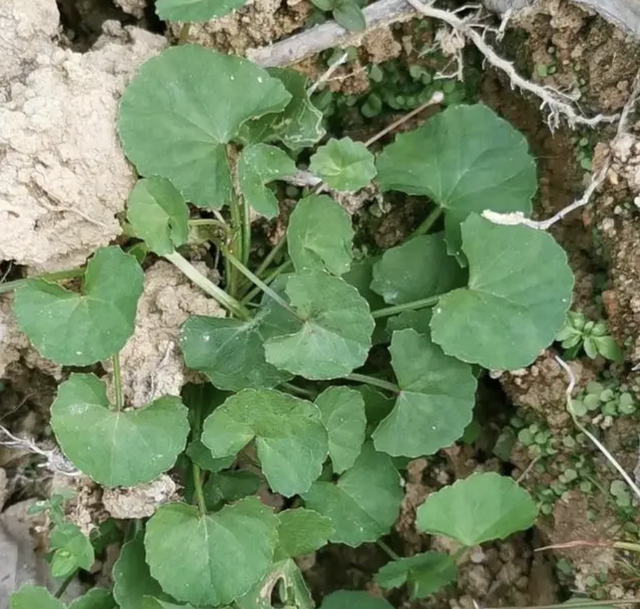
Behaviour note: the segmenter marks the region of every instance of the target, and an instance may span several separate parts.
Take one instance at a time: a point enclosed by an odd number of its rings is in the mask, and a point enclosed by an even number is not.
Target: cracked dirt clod
[[[173,497],[177,490],[177,484],[167,475],[162,475],[157,480],[131,488],[104,488],[102,499],[105,508],[113,518],[125,520],[151,517],[160,506],[177,497]]]
[[[117,140],[116,123],[118,99],[137,67],[167,45],[164,38],[136,28],[121,29],[119,25],[107,24],[110,35],[103,35],[89,52],[82,54],[61,48],[55,43],[60,21],[55,0],[3,0],[0,4],[0,221],[0,259],[13,260],[36,271],[60,270],[80,265],[98,247],[106,245],[122,231],[114,215],[123,210],[126,198],[135,181],[135,173],[124,157]]]
[[[225,316],[224,311],[213,299],[209,298],[168,262],[159,261],[146,271],[144,291],[139,301],[134,333],[120,353],[120,359],[123,390],[128,403],[136,407],[140,407],[163,395],[178,395],[185,382],[185,371],[178,345],[179,327],[191,315]]]
[[[147,5],[147,0],[114,0],[115,4],[121,8],[125,12],[134,16],[141,19],[144,15],[145,9]]]

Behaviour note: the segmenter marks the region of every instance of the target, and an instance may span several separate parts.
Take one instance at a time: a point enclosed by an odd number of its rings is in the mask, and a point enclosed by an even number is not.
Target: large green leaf
[[[10,609],[65,609],[65,605],[59,600],[52,595],[43,587],[31,585],[24,585],[21,589],[11,595],[10,604]],[[111,595],[107,590],[95,588],[78,598],[69,605],[69,609],[116,609],[115,603]]]
[[[470,366],[444,354],[441,348],[433,342],[428,335],[419,334],[411,328],[394,332],[390,348],[393,367],[401,390],[393,410],[380,424],[373,434],[376,448],[393,456],[416,457],[433,454],[442,448],[448,446],[460,437],[471,420],[475,399],[476,382]]]
[[[246,4],[248,0],[157,0],[156,5],[156,11],[159,17],[164,20],[188,22],[206,22],[226,15]]]
[[[444,293],[464,285],[465,275],[454,257],[448,255],[443,233],[415,236],[399,246],[387,250],[374,266],[371,289],[381,295],[388,304],[402,304]]]
[[[330,518],[335,532],[329,539],[336,543],[344,543],[354,548],[365,542],[373,542],[389,531],[396,519],[403,496],[399,475],[388,456],[375,450],[371,444],[367,442],[352,468],[342,475],[336,483],[328,482],[316,482],[303,497],[307,507]]]
[[[376,174],[376,169],[373,155],[361,142],[356,142],[346,137],[340,140],[332,139],[325,145],[320,147],[310,160],[310,171],[322,179],[331,187],[339,191],[356,191],[369,184]]]
[[[118,411],[113,409],[108,400],[105,383],[93,375],[72,373],[69,379],[59,386],[58,394],[51,408],[51,425],[63,452],[76,467],[97,482],[105,486],[122,486],[129,487],[151,481],[172,467],[178,456],[184,449],[189,429],[187,410],[177,397],[165,396],[140,409],[128,411]]]
[[[316,380],[325,380],[345,376],[364,363],[370,348],[374,322],[367,303],[354,288],[338,277],[334,277],[325,272],[305,270],[289,276],[286,289],[290,302],[300,317],[298,332],[269,338],[265,344],[266,360],[278,368]]]
[[[248,121],[241,128],[240,138],[247,144],[262,142],[280,141],[289,148],[295,150],[311,146],[320,140],[325,134],[322,112],[314,106],[310,99],[307,91],[309,82],[306,76],[293,69],[271,68],[267,70],[271,76],[281,81],[293,98],[282,113],[267,115],[259,119]]]
[[[265,360],[264,342],[272,333],[265,319],[265,315],[261,312],[252,319],[245,321],[233,319],[202,316],[191,316],[183,325],[181,329],[180,342],[186,365],[205,374],[215,386],[223,390],[236,391],[246,388],[271,388],[291,378],[291,374],[276,368]],[[282,331],[295,331],[295,325],[290,323],[290,327],[283,327]]]
[[[75,600],[69,605],[69,609],[118,609],[116,604],[110,592],[104,589],[94,588]],[[37,609],[42,609],[39,605]]]
[[[238,178],[241,191],[247,203],[256,211],[267,218],[273,218],[277,216],[279,211],[277,197],[265,184],[283,177],[293,175],[297,172],[295,162],[282,150],[276,147],[265,144],[255,144],[245,148],[241,154],[238,164]]]
[[[229,201],[233,188],[225,145],[236,137],[241,126],[247,120],[283,110],[292,98],[281,83],[255,64],[244,59],[194,45],[186,45],[168,49],[145,63],[124,93],[120,107],[119,132],[126,154],[143,176],[156,175],[170,179],[188,200],[202,207],[219,208]]]
[[[138,181],[129,196],[127,207],[127,218],[137,236],[145,241],[149,249],[160,255],[170,254],[178,247],[186,243],[188,239],[189,229],[189,211],[186,203],[180,193],[169,180],[157,177],[152,177]]]
[[[412,598],[423,598],[436,592],[456,579],[457,575],[457,566],[451,555],[432,552],[426,552],[390,562],[379,570],[375,577],[375,582],[383,588],[388,589],[396,588],[408,583]]]
[[[359,454],[365,438],[366,422],[364,400],[359,391],[345,387],[336,386],[327,388],[314,400],[320,410],[323,422],[328,431],[329,447],[329,452],[333,465],[334,472],[341,473],[350,468],[354,463]]]
[[[183,504],[172,504],[161,507],[150,520],[147,526],[145,541],[148,562],[152,576],[160,583],[164,591],[176,599],[198,605],[218,605],[230,602],[244,594],[267,573],[272,563],[272,559],[278,538],[278,520],[271,509],[262,504],[257,498],[246,498],[211,515],[199,515],[197,508]],[[175,576],[179,565],[179,577]]]
[[[458,251],[460,242],[458,226],[471,212],[480,213],[486,209],[502,212],[520,211],[527,214],[531,211],[531,200],[537,189],[535,162],[529,153],[526,139],[508,123],[482,104],[469,106],[459,105],[450,107],[428,120],[422,127],[397,136],[395,143],[386,147],[378,159],[378,180],[383,190],[397,190],[410,194],[428,196],[446,209],[447,242],[451,251]]]
[[[144,276],[142,270],[134,257],[126,254],[119,247],[106,247],[98,250],[88,263],[81,294],[70,291],[41,279],[32,279],[16,290],[13,308],[20,328],[43,356],[63,365],[89,365],[109,357],[121,349],[133,333],[137,304],[143,289]]]
[[[468,477],[429,495],[424,503],[418,508],[416,522],[417,527],[425,533],[443,535],[454,539],[465,546],[470,547],[493,539],[503,539],[515,532],[530,528],[534,523],[537,513],[536,505],[528,493],[512,479],[495,473],[475,473]]]
[[[335,275],[342,275],[349,270],[352,259],[352,244],[354,233],[350,216],[342,206],[326,195],[310,195],[300,200],[292,212],[287,229],[287,240],[289,253],[296,270],[300,271],[304,269],[320,270],[325,269]]]
[[[542,350],[552,343],[557,332],[563,325],[572,300],[573,278],[565,253],[548,233],[522,226],[503,226],[494,224],[473,214],[462,225],[463,250],[469,260],[470,272],[468,287],[455,290],[442,297],[434,310],[431,326],[434,341],[442,346],[445,352],[466,362],[477,363],[488,369],[518,369],[530,365]]]
[[[324,598],[320,609],[393,609],[393,607],[386,599],[379,597],[374,597],[363,591],[353,591],[342,590],[332,593]]]
[[[282,511],[278,515],[280,525],[278,530],[279,534],[279,542],[274,557],[275,561],[296,557],[305,554],[309,554],[325,546],[333,530],[330,519],[311,510],[299,508]]]
[[[139,609],[144,596],[163,597],[162,589],[157,581],[151,577],[148,565],[145,560],[144,533],[140,531],[134,538],[125,543],[113,568],[112,576],[114,581],[113,594],[120,609]]]
[[[306,491],[319,476],[328,453],[327,432],[322,423],[319,409],[314,404],[274,390],[259,390],[245,389],[229,398],[207,418],[203,426],[202,441],[211,451],[214,457],[222,457],[235,454],[254,439],[263,471],[272,489],[286,496],[292,496]]]

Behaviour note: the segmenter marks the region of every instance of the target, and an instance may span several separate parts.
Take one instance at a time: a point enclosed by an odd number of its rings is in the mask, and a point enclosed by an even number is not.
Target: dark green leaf
[[[324,598],[320,609],[393,609],[393,607],[388,601],[383,598],[370,596],[368,593],[361,591],[353,591],[341,590],[332,593]]]
[[[336,22],[344,28],[350,31],[364,31],[367,26],[365,17],[359,5],[355,2],[351,0],[343,0],[338,2],[333,11],[333,16]]]
[[[293,558],[305,554],[309,554],[325,546],[333,530],[330,519],[311,510],[300,508],[281,511],[278,515],[280,523],[279,530],[279,543],[274,556],[275,561],[287,558]]]
[[[204,494],[207,505],[212,508],[218,508],[222,502],[233,502],[256,493],[261,485],[262,479],[254,473],[247,471],[229,471],[216,473],[210,476],[204,487]]]

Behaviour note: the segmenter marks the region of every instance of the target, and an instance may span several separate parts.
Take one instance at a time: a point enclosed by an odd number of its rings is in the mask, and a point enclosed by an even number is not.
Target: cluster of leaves
[[[595,322],[587,320],[583,313],[569,311],[565,323],[556,336],[556,340],[561,342],[562,347],[566,350],[566,356],[574,359],[583,349],[587,356],[593,359],[600,355],[614,362],[622,361],[622,352],[615,340],[608,334],[606,324],[602,322]]]
[[[136,410],[123,407],[117,354],[132,333],[145,277],[137,259],[116,246],[101,248],[88,262],[79,294],[42,278],[29,280],[16,291],[14,309],[20,327],[44,356],[66,366],[88,366],[112,357],[115,401],[110,401],[106,382],[92,373],[73,372],[60,386],[51,410],[51,425],[62,451],[76,467],[104,487],[127,487],[150,482],[182,460],[193,471],[184,502],[161,506],[139,534],[126,543],[114,572],[114,593],[95,592],[81,608],[164,609],[177,607],[270,606],[263,592],[279,586],[280,597],[307,607],[311,601],[293,559],[332,542],[356,547],[388,534],[398,514],[403,495],[397,460],[431,455],[461,438],[473,415],[478,365],[488,369],[516,369],[530,364],[555,338],[570,305],[573,279],[565,254],[549,234],[520,226],[495,226],[480,215],[487,205],[498,212],[529,212],[536,187],[535,166],[522,135],[484,106],[452,106],[413,131],[400,135],[377,156],[349,138],[328,141],[311,156],[309,169],[332,189],[352,192],[376,180],[380,189],[428,197],[435,207],[430,220],[410,239],[380,256],[354,262],[352,219],[330,195],[307,194],[293,209],[286,231],[288,273],[249,270],[250,210],[270,219],[278,214],[278,200],[268,183],[295,173],[294,153],[321,140],[320,115],[307,98],[305,78],[287,70],[266,71],[243,59],[188,45],[166,50],[143,65],[122,98],[118,127],[124,150],[142,177],[128,199],[128,231],[143,240],[148,250],[169,260],[231,312],[229,317],[192,316],[181,327],[180,344],[186,366],[206,375],[211,385],[185,388],[182,396],[164,396]],[[535,503],[512,479],[493,474],[476,474],[430,495],[418,511],[417,526],[424,533],[445,535],[468,547],[532,526],[536,513]],[[228,264],[225,290],[205,279],[178,252],[189,240],[189,202],[203,214],[228,207],[231,229],[213,240]],[[385,589],[408,584],[415,596],[426,596],[455,578],[455,558],[446,554],[428,553],[391,561],[376,577]],[[25,588],[13,596],[12,609],[36,606],[57,609],[63,606],[40,588]],[[261,485],[286,498],[293,507],[277,513],[254,496]],[[389,351],[390,368],[374,369],[368,359],[376,331],[378,347]],[[351,607],[354,597],[345,593],[327,598],[325,607]],[[255,284],[264,293],[246,300],[242,280]],[[163,6],[205,6],[208,2],[167,2]],[[379,602],[356,592],[363,608]]]

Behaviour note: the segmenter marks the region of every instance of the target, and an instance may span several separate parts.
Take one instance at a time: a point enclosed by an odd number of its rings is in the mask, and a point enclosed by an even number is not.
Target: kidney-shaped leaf
[[[238,165],[238,176],[240,188],[247,203],[256,211],[267,218],[273,218],[279,214],[278,202],[274,193],[265,184],[277,179],[295,174],[297,170],[294,161],[282,150],[274,146],[263,144],[256,144],[243,149]]]
[[[373,267],[373,280],[370,287],[383,297],[388,304],[402,304],[444,293],[464,284],[465,275],[454,257],[448,255],[442,232],[436,234],[415,236],[399,246],[388,249]]]
[[[572,299],[573,277],[564,251],[548,233],[522,226],[503,226],[494,224],[473,214],[462,225],[463,249],[469,261],[470,275],[468,286],[451,292],[441,298],[434,310],[431,324],[433,339],[446,353],[464,361],[479,364],[488,369],[518,369],[530,365],[542,350],[552,343],[557,332],[563,324]]]
[[[330,519],[311,510],[299,508],[282,511],[277,515],[280,522],[278,531],[279,535],[279,542],[274,557],[274,561],[292,558],[305,554],[309,554],[325,546],[333,530]]]
[[[433,454],[442,448],[448,446],[460,437],[471,420],[475,399],[476,382],[470,366],[452,357],[445,355],[440,347],[432,342],[428,335],[418,334],[413,328],[393,332],[390,350],[392,357],[392,363],[401,391],[397,398],[394,409],[380,424],[373,435],[376,448],[393,456],[416,457]]]
[[[350,217],[343,207],[326,195],[310,195],[300,200],[292,212],[287,230],[287,239],[289,254],[296,270],[310,269],[319,270],[325,269],[335,275],[341,275],[349,271],[352,259],[352,243],[354,234]]]
[[[327,388],[314,400],[320,410],[323,422],[328,431],[329,447],[329,452],[333,465],[334,472],[341,473],[350,468],[360,453],[365,436],[366,421],[364,399],[359,391],[345,387],[336,386]]]
[[[106,247],[98,250],[87,265],[82,293],[73,292],[41,279],[32,279],[16,290],[13,308],[20,328],[43,356],[61,365],[89,365],[109,357],[121,349],[133,333],[137,304],[143,289],[144,275],[136,259],[116,247]]]
[[[303,271],[290,275],[285,289],[290,301],[300,317],[299,330],[295,333],[272,337],[265,342],[266,360],[278,368],[316,380],[326,380],[345,376],[364,363],[370,348],[374,322],[367,303],[357,290],[341,279],[320,271]]]
[[[537,515],[537,508],[530,495],[511,478],[492,473],[476,473],[436,492],[429,495],[425,502],[418,508],[416,522],[418,528],[425,533],[443,535],[454,539],[463,545],[469,547],[494,539],[503,539],[515,532],[531,528]]]
[[[327,432],[321,421],[320,412],[314,404],[274,390],[257,390],[245,389],[229,398],[206,419],[203,426],[202,441],[217,458],[235,454],[255,439],[258,457],[265,475],[272,489],[286,496],[292,496],[306,491],[319,476],[328,453]]]
[[[149,482],[172,467],[185,446],[189,428],[186,409],[177,397],[165,396],[140,409],[129,411],[119,411],[112,409],[107,396],[105,383],[93,375],[72,373],[70,378],[59,386],[58,394],[51,408],[51,424],[63,452],[76,467],[95,481],[108,487],[121,486],[128,487]]]
[[[362,143],[354,141],[346,137],[340,140],[332,139],[325,145],[320,147],[310,160],[310,171],[322,179],[331,187],[339,191],[356,191],[370,183],[376,174],[376,169],[373,156]]]
[[[194,45],[186,45],[168,49],[145,63],[124,93],[120,106],[119,133],[126,154],[143,176],[156,175],[170,179],[188,200],[202,207],[219,208],[229,201],[232,191],[232,182],[225,145],[236,137],[241,126],[247,120],[283,110],[292,98],[280,81],[271,77],[265,70],[244,59]]]
[[[247,0],[157,0],[156,5],[156,11],[159,17],[164,20],[188,22],[206,22],[221,17],[230,13],[234,10],[243,6],[247,3]]]
[[[381,536],[388,532],[397,517],[403,494],[398,473],[387,455],[376,452],[371,444],[367,443],[351,469],[344,473],[335,484],[331,482],[315,482],[309,491],[303,497],[307,507],[330,518],[335,532],[331,535],[330,540],[336,543],[343,543],[352,547],[356,547],[365,542],[374,542]]]
[[[242,500],[211,515],[199,515],[197,508],[183,504],[173,504],[161,507],[148,522],[145,538],[146,555],[152,576],[160,583],[164,591],[176,599],[197,605],[218,605],[230,602],[244,594],[267,573],[272,563],[273,554],[278,540],[278,520],[272,510],[253,497]],[[180,568],[180,576],[176,577],[178,564]]]
[[[152,177],[138,181],[129,196],[127,208],[127,217],[137,237],[145,241],[149,249],[160,255],[170,254],[178,247],[187,242],[189,230],[188,224],[189,216],[189,210],[182,196],[169,180],[157,177]]]
[[[393,589],[408,583],[411,590],[412,598],[423,598],[436,592],[456,579],[457,573],[457,565],[451,555],[433,552],[426,552],[390,562],[379,570],[374,579],[379,586],[386,589]]]
[[[408,133],[399,135],[394,143],[386,147],[378,159],[378,179],[383,190],[398,190],[408,194],[427,195],[446,209],[447,240],[450,248],[457,252],[459,244],[457,226],[472,212],[479,213],[486,209],[502,212],[520,211],[527,214],[531,211],[531,200],[536,191],[537,183],[535,163],[529,152],[525,138],[506,121],[482,104],[469,106],[461,105],[450,107],[429,119],[423,126]]]

